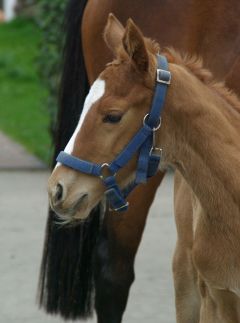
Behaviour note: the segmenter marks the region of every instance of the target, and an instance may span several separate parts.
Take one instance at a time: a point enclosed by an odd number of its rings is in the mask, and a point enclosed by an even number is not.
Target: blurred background
[[[57,106],[57,96],[59,77],[61,54],[60,48],[62,44],[63,38],[62,28],[64,12],[66,1],[24,0],[0,0],[0,80],[1,84],[0,91],[0,130],[11,138],[22,144],[26,149],[41,160],[48,166],[51,158],[51,137],[54,133],[54,128]]]

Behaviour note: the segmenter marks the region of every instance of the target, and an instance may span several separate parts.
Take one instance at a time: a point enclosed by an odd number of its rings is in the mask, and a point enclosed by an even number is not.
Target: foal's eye
[[[114,114],[116,115],[112,114],[113,115],[109,114],[107,115],[103,118],[103,122],[108,123],[117,123],[121,121],[122,117],[122,115],[118,115]]]

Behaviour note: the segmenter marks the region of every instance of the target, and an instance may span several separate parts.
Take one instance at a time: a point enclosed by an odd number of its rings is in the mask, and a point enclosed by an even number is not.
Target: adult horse
[[[220,79],[225,79],[228,86],[240,93],[238,69],[240,62],[239,56],[240,44],[239,39],[240,23],[238,19],[239,13],[239,6],[237,1],[153,1],[146,7],[146,1],[111,1],[100,2],[92,0],[88,1],[85,9],[85,3],[78,0],[72,0],[69,4],[67,19],[67,36],[59,118],[58,135],[56,139],[56,154],[65,147],[77,123],[83,102],[88,90],[88,79],[91,84],[105,65],[111,58],[111,53],[103,42],[102,35],[109,11],[114,12],[123,22],[130,16],[136,21],[146,35],[153,37],[160,42],[162,46],[172,45],[176,48],[201,55],[206,66]],[[106,212],[103,225],[99,231],[99,222],[98,209],[94,210],[90,220],[78,227],[69,229],[54,227],[54,213],[50,212],[47,228],[46,241],[43,258],[40,285],[40,302],[50,313],[60,313],[66,318],[85,317],[91,313],[92,303],[92,267],[95,273],[96,307],[99,322],[120,322],[126,305],[129,289],[134,277],[133,265],[136,252],[141,238],[149,208],[162,177],[160,173],[145,185],[139,187],[129,196],[130,206],[128,211],[120,216],[114,212]],[[189,256],[185,249],[177,250],[181,257],[175,257],[174,269],[179,261],[189,263]],[[95,247],[97,232],[99,232],[93,259],[89,256]],[[188,275],[183,269],[180,275]],[[77,32],[82,24],[81,35]],[[84,73],[86,65],[87,77]]]

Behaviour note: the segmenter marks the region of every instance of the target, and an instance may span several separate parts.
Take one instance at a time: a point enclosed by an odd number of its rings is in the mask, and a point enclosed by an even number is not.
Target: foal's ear
[[[143,35],[139,28],[135,25],[132,19],[128,19],[127,24],[123,38],[123,45],[127,53],[130,57],[138,69],[142,72],[147,72],[148,70],[149,62],[149,58]]]
[[[117,54],[117,50],[122,43],[122,40],[124,33],[125,30],[123,26],[117,18],[111,13],[109,13],[107,24],[104,31],[104,38],[105,42],[107,45],[116,56]]]

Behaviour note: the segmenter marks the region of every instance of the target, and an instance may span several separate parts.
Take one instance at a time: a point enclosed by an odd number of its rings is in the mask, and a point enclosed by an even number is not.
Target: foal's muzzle
[[[64,184],[59,182],[49,191],[49,199],[51,208],[59,215],[63,215],[74,216],[75,213],[80,209],[87,206],[88,198],[88,194],[86,193],[82,193],[77,200],[74,201],[67,204],[65,203],[67,199],[67,189]]]

